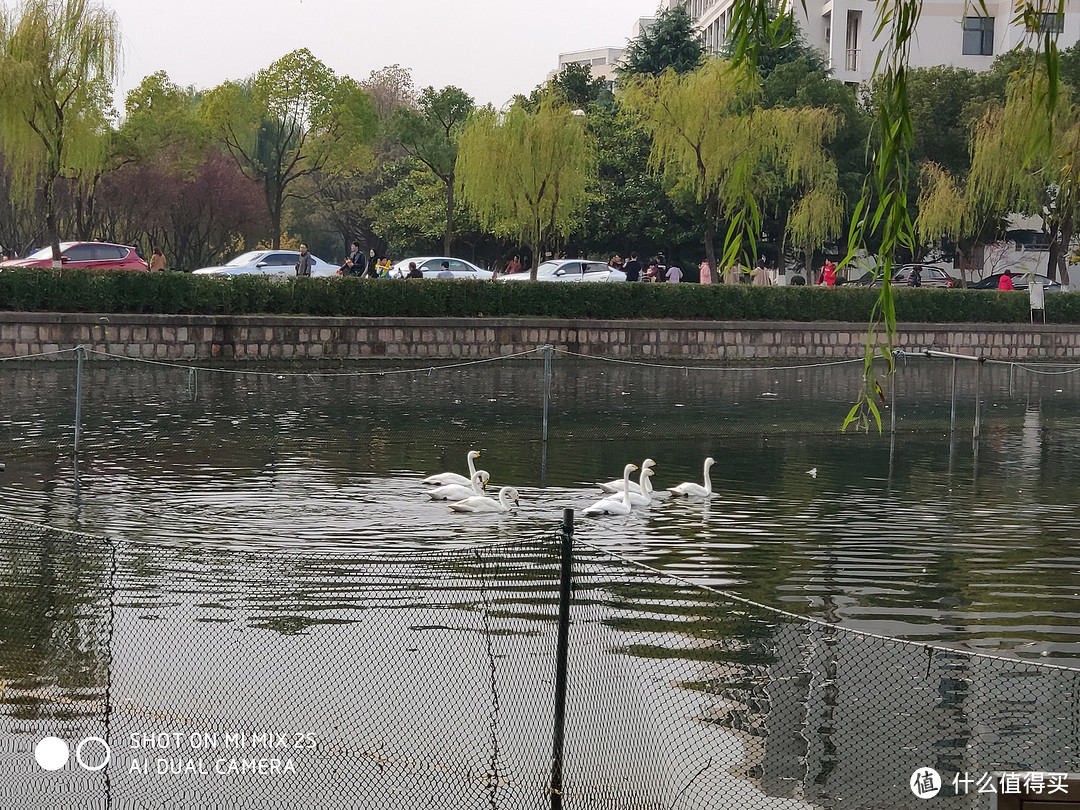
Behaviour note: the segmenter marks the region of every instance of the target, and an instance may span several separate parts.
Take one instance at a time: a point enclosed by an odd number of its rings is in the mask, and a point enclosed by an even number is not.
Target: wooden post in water
[[[566,702],[568,682],[568,658],[572,579],[573,552],[572,548],[574,509],[564,509],[561,539],[561,557],[555,693],[553,748],[550,789],[550,810],[563,810],[563,778]]]
[[[74,418],[74,452],[78,454],[81,434],[81,408],[83,377],[83,367],[85,352],[85,348],[81,345],[76,348],[77,366],[76,377],[75,417]]]

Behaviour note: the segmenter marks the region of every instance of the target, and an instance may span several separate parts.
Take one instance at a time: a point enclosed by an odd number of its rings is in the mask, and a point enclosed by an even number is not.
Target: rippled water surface
[[[530,359],[443,371],[332,377],[287,373],[237,375],[99,362],[87,364],[79,461],[73,454],[74,366],[62,362],[1,368],[0,443],[8,469],[0,477],[4,514],[58,527],[108,535],[150,548],[189,549],[212,581],[219,550],[306,551],[360,558],[373,551],[403,554],[549,535],[567,507],[580,511],[600,496],[592,482],[616,478],[626,462],[656,459],[656,490],[701,477],[702,459],[713,455],[713,499],[678,503],[664,496],[627,517],[578,518],[577,538],[657,568],[787,610],[889,635],[1060,663],[1080,663],[1080,473],[1077,375],[1046,376],[1006,367],[986,367],[979,382],[982,438],[973,444],[975,370],[958,369],[956,429],[950,433],[952,366],[925,362],[902,365],[896,387],[897,435],[889,437],[892,409],[885,409],[885,435],[838,430],[857,388],[858,364],[797,369],[714,371],[646,368],[557,358],[550,391],[549,441],[542,443],[543,364]],[[513,485],[522,493],[520,507],[509,515],[459,515],[428,499],[421,478],[445,470],[464,472],[467,450],[481,450],[478,466],[491,474],[492,486]]]

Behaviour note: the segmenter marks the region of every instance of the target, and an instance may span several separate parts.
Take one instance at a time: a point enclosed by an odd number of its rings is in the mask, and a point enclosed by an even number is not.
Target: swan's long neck
[[[704,467],[704,487],[706,494],[711,495],[712,493],[712,485],[710,475],[710,471],[711,465],[707,464]]]
[[[467,460],[469,472],[470,479],[473,479],[476,473],[474,462],[474,455],[470,452],[467,456]]]
[[[501,505],[504,510],[509,511],[511,507],[511,504],[508,499],[509,491],[507,488],[502,488],[504,489],[500,490],[499,499]]]
[[[624,477],[623,502],[626,507],[631,507],[631,494],[629,486],[629,480],[632,469],[628,467],[629,468],[624,469]]]
[[[482,486],[482,475],[475,473],[471,477],[473,491],[478,495],[482,495],[484,494]]]
[[[648,473],[648,468],[642,467],[639,478],[639,488],[642,495],[649,497],[653,491],[650,480],[650,476]]]

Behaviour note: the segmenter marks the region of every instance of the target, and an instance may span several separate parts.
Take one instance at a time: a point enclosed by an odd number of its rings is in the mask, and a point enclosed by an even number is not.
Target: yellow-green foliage
[[[500,234],[525,237],[535,250],[553,236],[567,236],[578,222],[586,203],[588,182],[595,170],[595,148],[586,132],[582,118],[568,108],[548,101],[542,104],[536,112],[530,112],[516,104],[503,114],[489,108],[476,112],[461,136],[456,167],[457,182],[462,195],[485,225]]]
[[[782,186],[805,191],[806,195],[795,207],[787,229],[801,245],[817,245],[839,233],[842,210],[835,164],[825,145],[836,133],[837,119],[832,110],[813,108],[784,108],[762,109],[756,105],[760,87],[756,72],[745,64],[737,65],[715,58],[696,71],[680,74],[670,70],[659,77],[640,76],[623,89],[621,98],[626,106],[637,113],[653,135],[652,167],[663,172],[674,190],[688,189],[703,206],[707,223],[714,223],[722,218],[741,223],[750,233],[757,232],[763,200]]]
[[[30,199],[38,188],[52,183],[61,173],[76,176],[98,168],[104,160],[112,86],[117,70],[119,29],[115,14],[83,0],[27,0],[14,8],[0,5],[0,146],[9,167],[13,169],[15,191],[24,201]]]

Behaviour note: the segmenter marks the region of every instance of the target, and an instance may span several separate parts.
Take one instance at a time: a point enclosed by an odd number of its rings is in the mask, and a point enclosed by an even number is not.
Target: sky
[[[411,69],[415,87],[456,85],[472,95],[478,104],[492,103],[501,108],[516,93],[527,94],[557,67],[559,53],[589,48],[626,45],[638,17],[655,15],[660,0],[325,0],[100,0],[119,17],[125,59],[117,97],[120,110],[127,91],[138,85],[144,76],[163,69],[177,85],[208,89],[226,80],[246,78],[288,52],[305,47],[337,73],[363,80],[373,71],[395,63]]]

